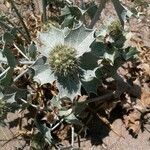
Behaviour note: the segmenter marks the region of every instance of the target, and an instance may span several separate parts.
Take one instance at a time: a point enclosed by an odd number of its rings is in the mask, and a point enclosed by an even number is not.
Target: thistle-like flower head
[[[120,22],[118,21],[120,20],[115,20],[117,21],[113,21],[111,24],[111,25],[108,26],[108,28],[110,35],[114,38],[118,38],[121,34],[122,36],[122,27]]]
[[[54,72],[55,74],[60,75],[66,76],[68,75],[72,75],[76,73],[78,73],[78,62],[79,62],[77,58],[76,57],[76,49],[66,45],[58,44],[58,46],[57,44],[49,54],[48,60],[51,68]]]

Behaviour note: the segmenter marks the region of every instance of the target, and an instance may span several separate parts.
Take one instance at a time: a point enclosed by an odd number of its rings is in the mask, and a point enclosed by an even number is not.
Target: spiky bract
[[[118,21],[113,21],[109,27],[108,27],[110,35],[116,40],[117,39],[122,35],[122,28],[121,23],[117,20]]]

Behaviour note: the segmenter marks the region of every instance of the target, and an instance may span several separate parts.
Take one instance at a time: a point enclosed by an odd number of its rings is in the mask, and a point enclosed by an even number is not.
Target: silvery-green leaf
[[[59,111],[59,115],[60,117],[64,117],[69,116],[72,112],[73,111],[71,107],[70,109],[66,110],[61,110]]]
[[[75,124],[82,125],[82,123],[78,120],[73,112],[72,108],[71,108],[67,110],[60,110],[59,112],[59,116],[63,117],[66,122]]]
[[[125,9],[125,5],[124,7],[119,0],[112,0],[114,6],[118,16],[123,27],[124,25],[125,20],[126,22],[127,17],[131,17],[132,13],[133,12],[129,11],[126,7]]]
[[[61,9],[61,16],[65,16],[70,14],[70,11],[68,6],[65,6],[65,7]]]
[[[2,38],[3,42],[6,42],[6,44],[9,44],[13,42],[14,38],[12,34],[8,32],[6,32],[4,33]]]
[[[50,52],[54,47],[55,45],[60,44],[64,44],[64,35],[62,31],[54,27],[51,27],[48,31],[38,32],[38,36],[36,41],[37,49],[41,54],[47,57],[48,57],[48,56]]]
[[[91,43],[95,40],[94,35],[94,30],[85,28],[83,25],[80,25],[78,28],[71,30],[69,34],[67,35],[65,39],[65,43],[70,45],[72,47],[76,48],[77,52],[77,57],[83,56],[82,55],[86,52],[90,52],[90,47]]]
[[[31,68],[33,68],[35,72],[34,81],[35,81],[42,85],[47,83],[51,83],[56,80],[52,70],[50,68],[49,64],[44,64],[46,65],[36,65]]]
[[[10,68],[4,77],[0,79],[0,85],[5,86],[10,86],[13,81],[13,77],[12,79],[13,75],[13,70],[14,69]]]
[[[38,129],[42,134],[45,138],[45,140],[49,143],[47,144],[51,145],[52,139],[50,127],[49,129],[46,125],[47,124],[43,124],[39,121],[41,120],[35,119],[35,124]]]
[[[7,63],[7,58],[4,56],[3,55],[1,50],[0,53],[0,63]]]
[[[59,94],[60,98],[67,97],[71,99],[72,100],[78,95],[80,95],[81,84],[78,78],[79,77],[74,76],[76,77],[71,76],[73,77],[58,77],[57,80],[57,85],[59,92]]]
[[[95,77],[97,77],[95,75],[95,71],[97,68],[93,70],[83,70],[84,72],[83,73],[82,80],[85,81],[90,81]]]
[[[81,80],[82,84],[82,85],[86,91],[87,93],[91,93],[91,92],[96,94],[97,92],[97,87],[99,83],[99,80],[97,79],[95,74],[96,68],[93,70],[84,70],[84,73]]]
[[[109,61],[110,64],[113,65],[115,60],[118,56],[119,54],[117,50],[118,49],[113,48],[106,51],[108,52],[105,52],[104,57],[107,61]]]
[[[106,45],[102,42],[98,42],[94,41],[96,42],[92,43],[91,48],[91,53],[95,55],[95,56],[99,58],[103,58],[104,54],[106,50]]]
[[[138,53],[138,51],[135,47],[131,47],[126,49],[129,49],[127,50],[129,51],[125,52],[124,57],[125,60],[127,60],[131,58],[136,54]]]
[[[66,17],[65,18],[61,25],[63,27],[61,28],[67,27],[72,28],[73,26],[74,21],[74,17],[70,15],[69,15]]]
[[[98,58],[98,57],[92,53],[90,52],[86,53],[85,53],[79,58],[80,62],[80,67],[85,70],[91,70],[96,68],[97,66],[98,68],[98,62],[97,64]]]
[[[28,52],[30,57],[34,60],[36,59],[37,53],[37,49],[34,43],[33,42],[29,45]]]
[[[82,127],[82,125],[81,121],[77,119],[77,117],[73,114],[75,113],[71,113],[71,114],[64,118],[65,121],[72,124],[81,125]]]
[[[32,66],[33,67],[37,65],[44,65],[46,63],[47,59],[45,56],[42,56],[38,58]]]
[[[51,98],[51,103],[53,107],[58,107],[56,108],[61,109],[62,108],[61,103],[61,101],[59,97],[57,96],[53,96],[52,100]]]
[[[87,93],[93,93],[97,94],[97,88],[99,84],[99,80],[98,79],[94,77],[92,80],[88,81],[80,81],[82,82],[82,86],[83,86]]]
[[[0,101],[4,96],[2,92],[0,92]]]
[[[3,53],[5,56],[6,56],[8,64],[10,67],[15,67],[15,66],[17,62],[12,52],[9,48],[5,47],[4,46]]]
[[[4,96],[4,99],[6,102],[11,104],[16,102],[15,99],[16,93],[11,93],[13,94],[8,94]]]

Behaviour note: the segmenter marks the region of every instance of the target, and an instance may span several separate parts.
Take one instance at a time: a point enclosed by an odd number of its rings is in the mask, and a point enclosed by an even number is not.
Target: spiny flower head
[[[57,44],[49,54],[48,60],[51,68],[54,72],[55,74],[60,75],[66,76],[69,75],[73,75],[73,74],[78,72],[78,62],[79,62],[77,58],[76,57],[76,49],[71,47],[64,44]]]
[[[122,28],[121,23],[117,20],[118,21],[114,21],[111,23],[112,24],[108,26],[108,29],[111,36],[115,39],[121,36],[122,34]]]

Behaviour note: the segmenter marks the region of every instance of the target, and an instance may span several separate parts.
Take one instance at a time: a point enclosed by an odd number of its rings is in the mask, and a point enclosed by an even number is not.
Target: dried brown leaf
[[[131,130],[134,135],[138,135],[139,132],[141,128],[141,121],[140,123],[141,113],[139,111],[135,110],[131,112],[130,111],[129,115],[125,115],[124,118],[124,122],[126,127],[130,132]]]

